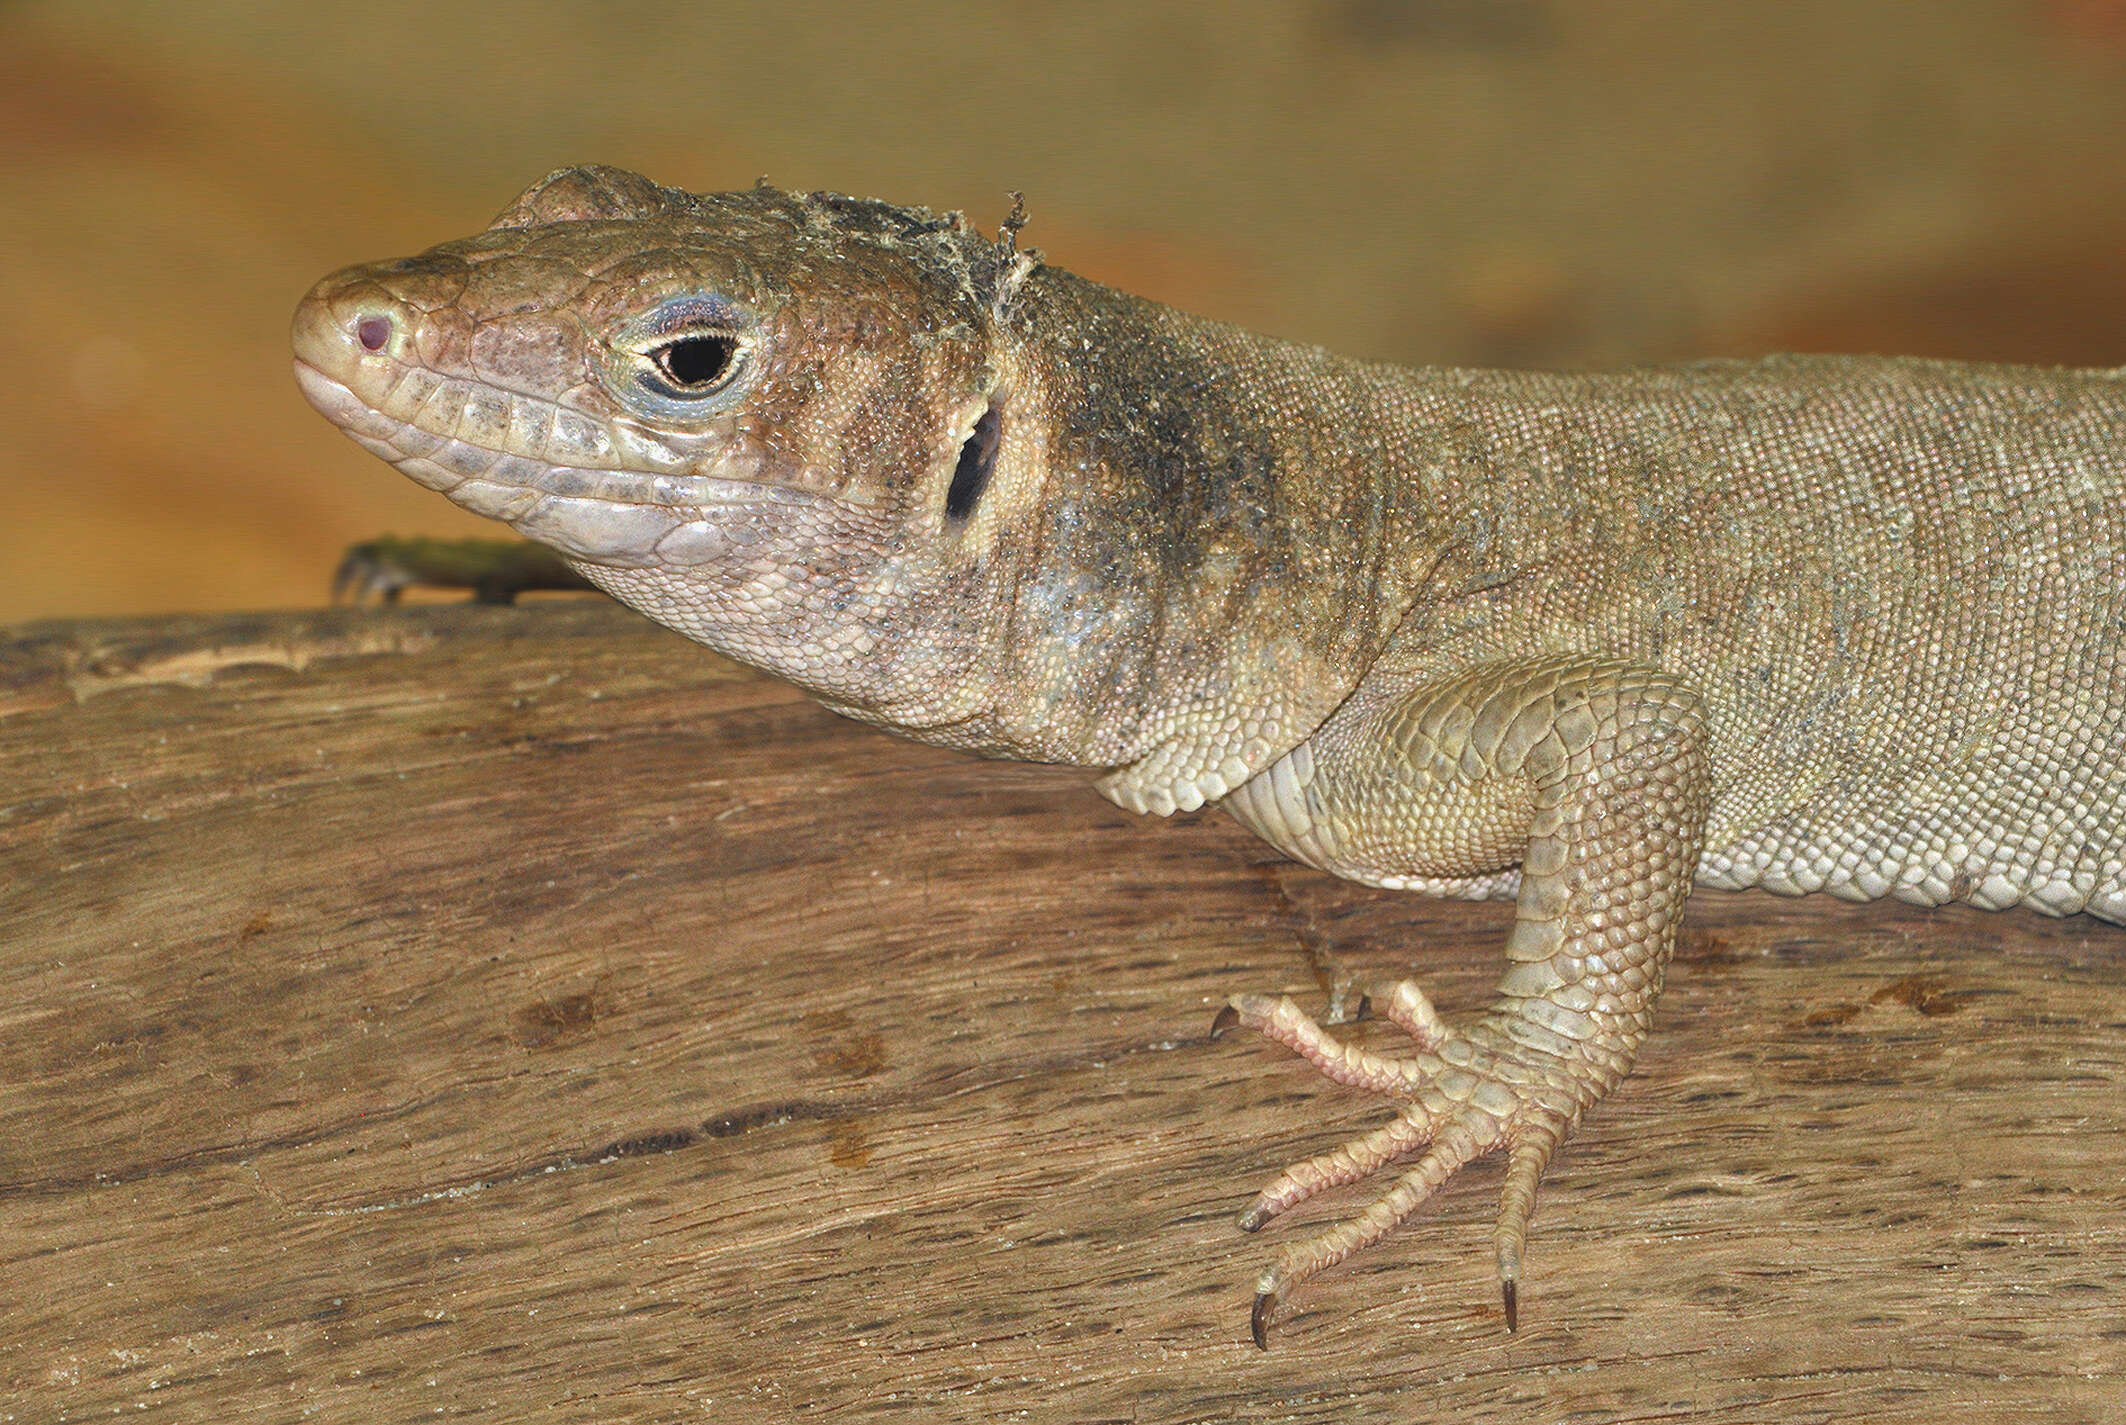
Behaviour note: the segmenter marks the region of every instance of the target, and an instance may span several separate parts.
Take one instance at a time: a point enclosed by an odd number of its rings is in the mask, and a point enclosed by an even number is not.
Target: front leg
[[[1564,1134],[1628,1071],[1647,1029],[1703,842],[1710,795],[1705,726],[1696,695],[1669,674],[1620,662],[1568,658],[1494,663],[1410,691],[1362,691],[1303,747],[1235,793],[1226,804],[1251,829],[1313,864],[1370,883],[1397,886],[1490,878],[1518,862],[1517,915],[1495,1004],[1470,1024],[1448,1025],[1411,981],[1380,997],[1380,1008],[1415,1041],[1408,1056],[1379,1055],[1334,1041],[1287,997],[1236,996],[1214,1028],[1247,1025],[1293,1048],[1335,1081],[1400,1100],[1398,1116],[1383,1128],[1288,1169],[1260,1193],[1240,1222],[1249,1231],[1326,1188],[1354,1181],[1415,1152],[1419,1161],[1370,1209],[1285,1252],[1260,1280],[1252,1330],[1261,1345],[1277,1303],[1308,1277],[1385,1236],[1467,1162],[1503,1148],[1508,1162],[1494,1239],[1508,1326],[1515,1329],[1522,1251],[1538,1178]]]

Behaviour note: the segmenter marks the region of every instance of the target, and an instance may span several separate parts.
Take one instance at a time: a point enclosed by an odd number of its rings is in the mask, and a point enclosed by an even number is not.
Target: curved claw
[[[1214,1019],[1209,1031],[1209,1037],[1214,1040],[1218,1039],[1240,1023],[1241,1017],[1239,1012],[1232,1004],[1228,1003],[1220,1009]]]
[[[1251,1315],[1251,1331],[1253,1339],[1258,1348],[1266,1351],[1268,1330],[1278,1299],[1275,1293],[1270,1291],[1257,1291]]]
[[[1501,1187],[1500,1206],[1494,1232],[1499,1277],[1502,1290],[1506,1322],[1509,1332],[1517,1331],[1517,1288],[1526,1236],[1533,1209],[1538,1182],[1563,1135],[1546,1124],[1514,1144],[1510,1150],[1508,1166]]]

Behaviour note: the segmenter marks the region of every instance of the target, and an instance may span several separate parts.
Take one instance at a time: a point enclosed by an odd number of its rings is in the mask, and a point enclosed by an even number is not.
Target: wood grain
[[[1279,1240],[1354,1204],[1362,1188],[1247,1238],[1232,1220],[1271,1170],[1380,1117],[1267,1044],[1204,1035],[1225,993],[1417,974],[1449,1009],[1483,1003],[1508,911],[1368,891],[1286,865],[1218,816],[1158,824],[1109,808],[1071,771],[990,764],[888,740],[597,602],[32,626],[0,639],[0,1419],[511,1420],[2113,1420],[2126,1404],[2126,934],[2098,922],[1702,893],[1642,1067],[1564,1150],[1539,1204],[1519,1335],[1503,1332],[1487,1239],[1497,1167],[1474,1167],[1423,1220],[1304,1290],[1263,1354],[1246,1342],[1250,1282]]]

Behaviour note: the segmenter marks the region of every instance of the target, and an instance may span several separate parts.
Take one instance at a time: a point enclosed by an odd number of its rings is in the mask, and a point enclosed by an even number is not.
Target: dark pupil
[[[729,336],[705,335],[680,339],[657,350],[655,359],[660,371],[677,386],[684,387],[700,387],[715,382],[728,370],[735,353],[735,340]]]

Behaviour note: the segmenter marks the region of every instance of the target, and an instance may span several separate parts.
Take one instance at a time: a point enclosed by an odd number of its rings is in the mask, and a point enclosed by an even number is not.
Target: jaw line
[[[595,499],[611,504],[650,506],[678,513],[687,509],[762,500],[829,500],[854,506],[866,503],[770,480],[718,474],[657,474],[615,466],[571,466],[436,434],[369,404],[336,378],[298,356],[293,362],[297,381],[309,403],[346,434],[395,466],[418,462],[426,471],[405,473],[426,486],[448,495],[456,483],[472,479],[532,494]],[[448,450],[471,469],[432,458]]]
[[[626,470],[563,466],[434,434],[372,406],[334,377],[299,356],[293,360],[296,379],[309,403],[353,440],[412,479],[474,513],[497,520],[575,560],[598,565],[639,568],[705,564],[729,554],[718,512],[767,504],[804,505],[825,501],[859,507],[858,503],[783,484],[705,475],[656,475]]]

